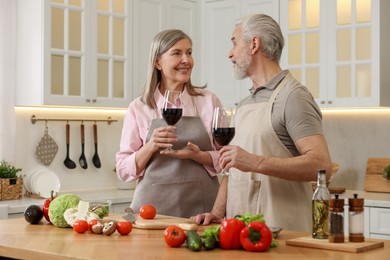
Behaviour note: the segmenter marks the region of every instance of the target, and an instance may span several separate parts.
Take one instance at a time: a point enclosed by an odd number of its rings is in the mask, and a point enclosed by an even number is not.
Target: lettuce
[[[64,218],[64,214],[67,209],[77,207],[81,199],[76,195],[72,194],[62,194],[54,199],[50,204],[49,209],[49,216],[51,221],[54,226],[62,228],[69,227],[71,227],[66,221]]]

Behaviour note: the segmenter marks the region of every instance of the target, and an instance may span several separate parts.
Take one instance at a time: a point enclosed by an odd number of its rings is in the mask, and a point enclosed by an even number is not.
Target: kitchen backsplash
[[[331,156],[333,161],[339,164],[339,170],[332,181],[331,187],[344,187],[348,189],[364,190],[364,183],[367,161],[369,157],[390,158],[390,109],[367,109],[359,110],[327,110],[323,112],[324,133],[328,143]]]
[[[30,119],[33,114],[39,118],[57,118],[106,119],[110,116],[119,121],[109,124],[102,122],[97,122],[98,142],[98,152],[102,165],[100,169],[95,168],[92,162],[92,158],[94,154],[93,131],[93,122],[85,122],[85,154],[88,164],[88,169],[82,169],[78,163],[81,153],[80,122],[70,122],[70,157],[78,166],[74,169],[65,168],[64,161],[66,154],[65,129],[66,122],[47,122],[48,133],[58,145],[58,151],[51,164],[47,167],[59,176],[61,183],[61,192],[84,190],[109,189],[117,187],[117,180],[113,170],[115,166],[115,154],[119,148],[120,137],[125,110],[46,109],[36,108],[16,108],[16,166],[22,168],[25,175],[41,164],[35,156],[35,149],[45,132],[45,122],[41,121],[32,124]],[[339,171],[332,181],[331,186],[336,187],[344,187],[348,189],[364,190],[364,180],[367,157],[390,157],[390,110],[347,110],[339,111],[327,110],[323,112],[324,124],[324,132],[333,161],[339,164]]]
[[[38,166],[46,167],[57,174],[61,183],[61,192],[84,190],[108,189],[117,187],[117,180],[116,175],[113,171],[115,166],[115,154],[119,149],[120,137],[125,110],[65,109],[54,109],[26,108],[18,107],[16,110],[16,166],[22,168],[24,174],[28,174]],[[96,168],[92,161],[93,156],[95,152],[93,134],[93,126],[94,122],[84,121],[85,139],[85,148],[84,152],[88,166],[87,170],[80,167],[79,160],[81,153],[81,140],[80,129],[81,121],[70,121],[70,143],[69,156],[76,164],[76,169],[69,169],[65,167],[64,162],[66,155],[66,122],[47,121],[48,133],[58,145],[58,151],[53,160],[49,166],[44,166],[37,158],[35,151],[38,144],[44,134],[45,128],[45,121],[38,121],[32,124],[31,119],[32,114],[41,119],[49,118],[74,119],[106,119],[109,117],[119,121],[109,124],[106,122],[97,122],[98,149],[98,153],[101,163],[101,168]]]

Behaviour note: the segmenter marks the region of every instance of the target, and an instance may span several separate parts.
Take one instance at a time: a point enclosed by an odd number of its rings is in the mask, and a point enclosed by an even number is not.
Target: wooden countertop
[[[278,238],[279,246],[266,252],[260,253],[253,253],[242,250],[225,250],[217,249],[209,251],[195,252],[191,251],[184,246],[180,248],[171,248],[166,245],[163,236],[163,230],[145,230],[135,229],[127,236],[120,236],[117,232],[110,236],[99,235],[88,232],[84,234],[78,234],[69,228],[57,228],[49,224],[44,219],[39,225],[31,225],[22,218],[0,220],[0,256],[22,259],[124,259],[197,259],[252,259],[257,256],[266,259],[299,259],[303,258],[310,259],[351,259],[356,260],[365,259],[369,260],[376,259],[387,259],[390,254],[390,241],[384,241],[384,247],[360,253],[353,253],[289,246],[285,245],[286,240],[309,235],[307,233],[287,231],[283,230]]]

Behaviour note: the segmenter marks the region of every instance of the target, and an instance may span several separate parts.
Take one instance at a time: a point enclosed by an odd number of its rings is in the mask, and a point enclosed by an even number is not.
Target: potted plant
[[[22,197],[23,181],[22,177],[18,177],[17,173],[21,171],[23,169],[17,168],[6,161],[2,160],[0,163],[0,200],[4,200],[19,199]]]

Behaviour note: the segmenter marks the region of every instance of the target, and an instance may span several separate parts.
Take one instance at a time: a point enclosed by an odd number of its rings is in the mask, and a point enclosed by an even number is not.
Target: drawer
[[[370,234],[375,233],[375,234],[386,235],[390,235],[390,208],[370,207]]]

